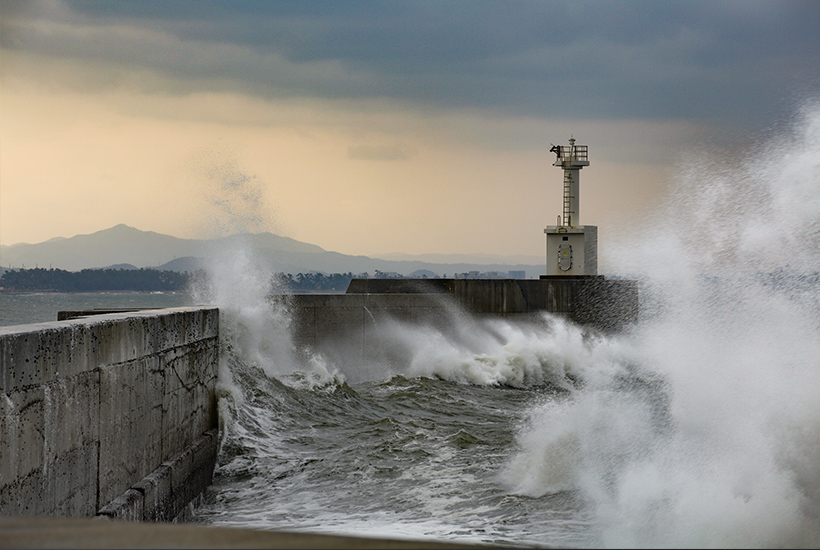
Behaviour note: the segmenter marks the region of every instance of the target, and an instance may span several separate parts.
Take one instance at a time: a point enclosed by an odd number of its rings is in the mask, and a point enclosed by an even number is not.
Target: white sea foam
[[[484,324],[474,327],[476,336],[484,332],[484,338],[467,342],[451,339],[441,332],[420,329],[417,343],[410,361],[409,374],[416,376],[435,376],[452,381],[482,385],[501,384],[519,387],[538,385],[549,382],[562,386],[569,385],[567,376],[582,363],[586,351],[583,346],[580,331],[556,319],[552,324],[554,330],[562,334],[554,338],[546,338],[534,331],[525,331],[508,323],[488,321]]]
[[[624,242],[625,258],[644,257],[644,298],[653,301],[645,319],[630,336],[619,339],[629,363],[653,382],[642,389],[619,376],[586,378],[588,383],[568,397],[536,408],[518,438],[519,450],[501,476],[512,491],[535,496],[565,490],[579,491],[595,514],[603,545],[619,547],[692,546],[816,547],[820,540],[820,331],[820,175],[820,108],[808,108],[789,135],[777,136],[757,153],[734,166],[717,169],[723,158],[698,156],[698,163],[686,167],[662,217],[635,242]],[[585,373],[614,372],[595,363],[603,358],[586,355]]]

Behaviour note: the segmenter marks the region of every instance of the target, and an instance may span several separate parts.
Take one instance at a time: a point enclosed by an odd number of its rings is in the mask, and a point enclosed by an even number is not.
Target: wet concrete
[[[0,517],[0,548],[87,548],[91,549],[102,548],[122,549],[139,548],[247,548],[298,549],[320,548],[333,549],[410,549],[501,548],[502,546],[450,543],[441,541],[357,537],[216,527],[192,524],[144,523],[105,519],[28,517]]]

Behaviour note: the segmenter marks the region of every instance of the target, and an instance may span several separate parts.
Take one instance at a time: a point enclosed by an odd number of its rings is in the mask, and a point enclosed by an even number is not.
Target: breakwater
[[[317,350],[335,362],[364,362],[393,361],[402,350],[393,346],[383,331],[393,322],[422,323],[446,332],[455,323],[465,323],[464,311],[473,317],[487,316],[514,319],[536,319],[544,312],[560,315],[577,324],[604,332],[617,332],[636,322],[638,314],[638,285],[634,280],[609,280],[602,276],[575,276],[532,279],[353,279],[345,294],[296,294],[285,297],[293,323],[293,336],[295,345]]]
[[[194,307],[150,310],[61,311],[56,322],[0,328],[0,514],[5,515],[108,517],[141,521],[165,521],[181,518],[211,482],[218,444],[215,388],[219,357],[219,312],[216,308]],[[383,332],[393,322],[423,324],[444,330],[475,316],[538,318],[544,311],[562,315],[577,323],[602,331],[617,331],[636,320],[638,299],[636,282],[592,277],[549,277],[540,280],[410,279],[353,279],[346,294],[282,296],[290,312],[293,343],[301,349],[320,351],[336,362],[390,362],[405,351]]]
[[[541,312],[547,312],[562,315],[576,324],[585,325],[604,331],[618,331],[637,320],[638,308],[638,293],[637,282],[633,280],[609,279],[601,275],[589,276],[543,276],[539,279],[352,279],[346,294],[419,294],[444,295],[472,314],[511,317]]]
[[[218,364],[219,311],[215,308],[177,308],[104,314],[33,325],[0,327],[0,509],[3,515],[104,516],[136,520],[171,520],[184,514],[187,507],[210,483],[217,447],[215,387]]]

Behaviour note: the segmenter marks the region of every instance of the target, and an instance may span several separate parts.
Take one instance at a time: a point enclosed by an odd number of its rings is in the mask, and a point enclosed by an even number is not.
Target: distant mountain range
[[[215,239],[183,239],[121,225],[87,235],[79,235],[69,238],[56,238],[37,244],[0,245],[0,271],[11,268],[56,268],[74,271],[89,268],[131,269],[145,267],[178,271],[193,271],[204,266],[222,251],[244,249],[270,266],[273,271],[293,274],[315,272],[326,273],[368,273],[372,276],[378,271],[403,275],[452,276],[457,273],[476,271],[483,273],[494,272],[506,274],[510,271],[524,271],[527,278],[534,278],[546,272],[543,263],[527,263],[532,257],[507,257],[484,255],[425,255],[415,256],[395,254],[377,258],[349,255],[325,250],[318,246],[269,233],[244,234]]]

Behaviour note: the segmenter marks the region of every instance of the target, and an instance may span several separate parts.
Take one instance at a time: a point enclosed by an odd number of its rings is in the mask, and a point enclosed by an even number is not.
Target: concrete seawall
[[[170,521],[182,518],[211,482],[218,444],[215,388],[219,362],[219,312],[216,308],[194,307],[156,310],[96,312],[64,312],[56,322],[0,328],[0,516],[42,516],[105,517],[141,521]],[[421,323],[447,330],[485,316],[540,320],[542,312],[554,313],[596,330],[617,332],[637,320],[638,288],[634,281],[610,280],[597,276],[514,280],[431,279],[425,280],[353,279],[346,294],[295,294],[281,297],[292,313],[294,344],[324,352],[335,364],[401,361],[408,351],[389,337],[393,320]]]
[[[619,331],[637,320],[638,308],[638,290],[636,281],[619,279],[607,279],[603,276],[544,276],[536,279],[352,279],[346,294],[434,294],[450,296],[454,302],[473,314],[512,317],[541,312],[554,313],[563,316],[577,324],[589,326],[602,331]]]
[[[395,320],[412,323],[422,323],[446,332],[457,324],[462,325],[484,317],[539,320],[543,312],[552,313],[594,330],[616,333],[638,320],[638,289],[635,280],[607,280],[602,276],[581,276],[576,277],[551,277],[539,279],[352,279],[346,294],[295,294],[283,298],[292,313],[294,343],[299,347],[319,351],[338,365],[382,362],[387,363],[400,362],[406,351],[389,338],[390,323]]]
[[[175,308],[171,309],[97,315],[71,320],[0,328],[0,512],[4,515],[71,516],[88,517],[98,515],[136,520],[171,520],[181,515],[211,481],[217,446],[215,388],[218,365],[218,310],[214,308]]]

